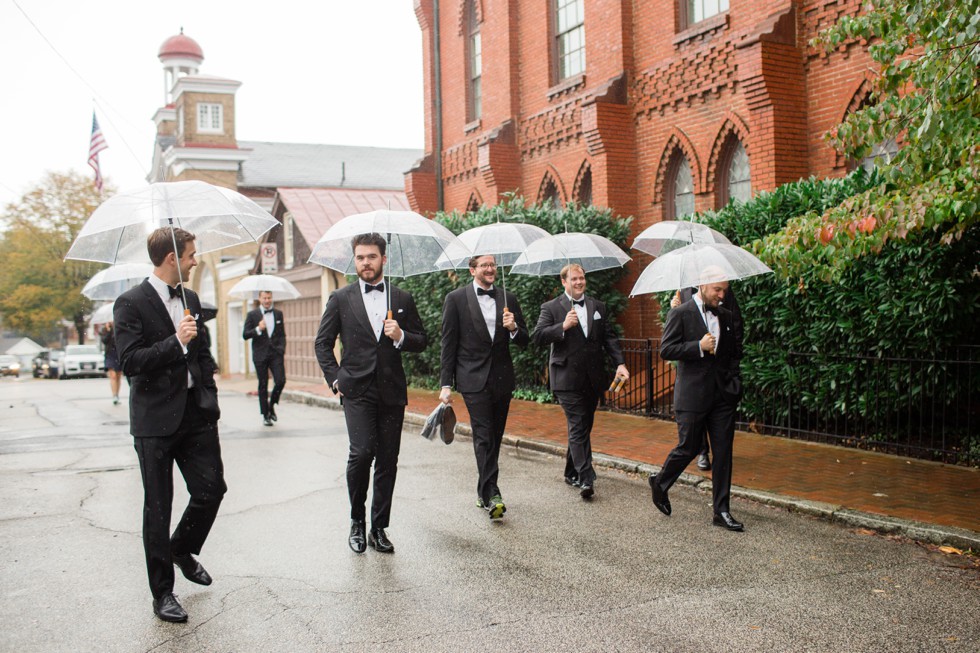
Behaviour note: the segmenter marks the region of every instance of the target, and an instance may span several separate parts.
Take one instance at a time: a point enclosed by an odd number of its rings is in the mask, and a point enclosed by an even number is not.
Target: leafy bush
[[[457,212],[436,214],[433,218],[457,234],[469,229],[496,222],[522,222],[538,226],[551,233],[574,232],[593,233],[605,236],[622,248],[627,249],[630,219],[615,218],[610,210],[572,204],[562,209],[540,204],[530,204],[518,197],[509,197],[496,206],[485,206],[475,212],[461,213]],[[429,347],[422,354],[404,357],[406,372],[414,386],[436,388],[439,383],[441,348],[440,342],[443,301],[448,292],[473,281],[467,268],[445,273],[426,274],[395,281],[398,285],[412,293],[430,339]],[[506,274],[506,288],[517,296],[529,331],[533,331],[542,304],[558,295],[563,290],[558,276],[537,277],[525,275],[509,274],[509,268],[500,270]],[[547,365],[548,349],[529,344],[526,349],[511,347],[518,387],[515,397],[541,400],[551,398],[547,390]],[[605,302],[611,316],[616,317],[626,306],[626,297],[615,289],[615,283],[623,276],[623,270],[618,268],[588,274],[588,292]]]

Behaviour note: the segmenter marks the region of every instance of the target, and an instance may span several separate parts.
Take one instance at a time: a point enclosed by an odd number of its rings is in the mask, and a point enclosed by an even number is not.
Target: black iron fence
[[[746,393],[740,406],[738,429],[760,433],[876,450],[889,453],[965,465],[980,465],[980,347],[960,347],[934,358],[885,357],[789,352],[767,352],[766,371],[755,376],[743,363]],[[621,341],[632,380],[621,393],[607,395],[606,404],[609,408],[665,418],[672,417],[673,366],[658,356],[659,339]]]

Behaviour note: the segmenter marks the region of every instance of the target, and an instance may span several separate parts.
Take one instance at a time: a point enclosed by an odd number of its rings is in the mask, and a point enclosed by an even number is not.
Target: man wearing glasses
[[[497,271],[495,259],[492,255],[473,256],[468,263],[473,282],[448,294],[445,300],[442,325],[441,386],[440,401],[450,404],[453,385],[462,395],[470,417],[474,449],[478,470],[477,505],[487,511],[491,520],[500,520],[507,510],[497,483],[499,472],[498,457],[515,382],[510,344],[524,348],[530,339],[520,307],[515,296],[493,286]]]

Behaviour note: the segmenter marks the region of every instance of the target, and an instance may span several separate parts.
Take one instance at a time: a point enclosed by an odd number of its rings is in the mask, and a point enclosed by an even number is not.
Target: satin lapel
[[[587,315],[588,334],[587,339],[593,340],[595,331],[594,326],[595,302],[591,297],[587,296],[585,298],[585,307]]]
[[[474,286],[471,283],[467,288],[465,293],[468,311],[470,315],[474,330],[478,338],[488,343],[492,343],[481,308],[479,304]],[[498,299],[498,313],[500,310],[501,305]]]
[[[355,281],[350,288],[348,300],[351,311],[365,329],[371,339],[374,339],[374,330],[370,322],[363,299],[359,282]]]
[[[176,333],[173,321],[166,307],[163,303],[155,289],[148,280],[144,280],[140,286],[149,303],[157,313],[160,318],[166,326],[167,330],[172,334]]]

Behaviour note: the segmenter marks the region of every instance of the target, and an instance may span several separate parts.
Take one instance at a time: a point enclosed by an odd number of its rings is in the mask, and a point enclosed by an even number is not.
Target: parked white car
[[[65,353],[61,361],[59,378],[63,379],[71,377],[94,376],[105,377],[104,362],[104,355],[96,345],[67,345],[65,349]]]

